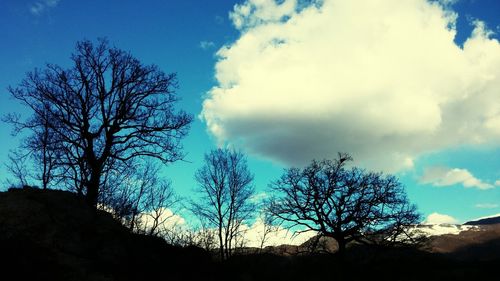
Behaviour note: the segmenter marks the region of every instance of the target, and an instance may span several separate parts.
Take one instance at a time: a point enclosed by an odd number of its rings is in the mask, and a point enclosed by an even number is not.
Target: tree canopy
[[[321,235],[334,238],[338,243],[340,252],[344,252],[346,244],[352,241],[367,243],[373,242],[382,243],[401,242],[406,241],[404,234],[407,226],[418,223],[420,217],[415,206],[410,204],[403,186],[395,176],[372,172],[355,167],[349,168],[346,164],[353,159],[348,154],[339,154],[338,158],[333,160],[313,161],[303,169],[293,168],[286,170],[280,179],[272,183],[271,187],[276,194],[269,204],[268,209],[271,214],[280,220],[288,223],[292,226],[299,226],[308,231],[314,231]]]
[[[71,55],[72,67],[66,68],[48,63],[44,69],[37,69],[28,73],[25,79],[16,87],[10,87],[9,90],[13,97],[31,109],[33,115],[25,121],[14,115],[9,115],[8,120],[16,126],[16,130],[29,129],[32,133],[28,138],[27,143],[36,144],[36,140],[48,135],[51,139],[42,147],[32,144],[31,149],[50,155],[50,167],[58,172],[49,173],[50,177],[64,178],[65,182],[70,183],[81,193],[85,193],[89,204],[97,205],[99,187],[105,179],[105,174],[138,157],[151,157],[167,163],[183,158],[180,141],[187,133],[193,117],[182,111],[177,111],[173,108],[178,98],[175,92],[178,86],[175,73],[166,74],[155,65],[144,65],[129,53],[111,46],[106,40],[100,40],[95,44],[87,40],[76,43],[75,52]],[[47,151],[58,152],[48,154]]]

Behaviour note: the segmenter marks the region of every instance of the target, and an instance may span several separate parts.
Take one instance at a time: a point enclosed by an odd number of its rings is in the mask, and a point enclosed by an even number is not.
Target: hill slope
[[[0,267],[3,281],[5,276],[14,276],[12,280],[89,280],[156,280],[168,277],[168,280],[176,280],[197,279],[206,276],[206,270],[211,267],[209,255],[201,250],[193,248],[189,249],[178,248],[168,245],[161,239],[133,234],[117,222],[108,213],[93,210],[74,194],[65,191],[26,189],[18,190],[13,189],[0,193]],[[197,271],[190,270],[194,258],[197,262]]]
[[[491,225],[483,225],[477,228],[472,229],[460,232],[459,234],[448,234],[430,237],[430,247],[432,252],[446,254],[454,258],[461,260],[479,261],[484,260],[500,260],[500,224],[495,224]]]
[[[336,252],[336,242],[330,238],[320,241],[324,248],[314,253],[308,253],[312,240],[298,246],[283,245],[264,249],[260,254],[243,253],[234,256],[224,263],[212,261],[209,253],[197,248],[181,248],[168,245],[162,239],[132,234],[106,213],[89,208],[80,198],[69,192],[49,190],[24,189],[0,192],[0,280],[189,280],[260,280],[284,281],[301,280],[415,280],[476,280],[480,277],[492,279],[497,273],[496,266],[500,261],[500,225],[475,227],[458,233],[430,237],[430,252],[412,247],[394,248],[369,246],[358,244],[350,246],[344,261],[334,254],[322,254],[326,252]]]
[[[464,223],[464,225],[485,225],[500,224],[500,215],[496,216],[482,218]]]

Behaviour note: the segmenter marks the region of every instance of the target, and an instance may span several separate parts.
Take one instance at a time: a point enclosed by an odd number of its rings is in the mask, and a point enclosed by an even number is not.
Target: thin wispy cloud
[[[50,9],[55,7],[59,4],[60,0],[41,0],[36,2],[35,2],[30,5],[29,8],[30,13],[37,16],[45,12]]]
[[[460,0],[438,0],[441,4],[446,5],[452,5],[458,2]]]
[[[199,46],[200,48],[205,50],[213,48],[215,48],[215,43],[211,41],[201,41],[199,44]]]
[[[475,205],[476,208],[485,209],[491,209],[498,208],[499,206],[498,204],[494,203],[479,203]]]
[[[455,168],[441,167],[431,167],[425,169],[423,174],[420,178],[420,182],[423,184],[430,184],[434,186],[441,187],[450,186],[459,184],[467,188],[476,188],[481,190],[485,190],[494,188],[493,184],[485,182],[477,178],[470,172],[466,169]]]
[[[264,200],[269,198],[269,194],[268,194],[265,192],[260,192],[255,194],[250,198],[250,200],[251,202],[256,203],[262,203]]]
[[[225,22],[224,17],[217,15],[215,17],[215,22],[218,24],[223,24]]]
[[[337,152],[350,152],[359,164],[371,168],[392,172],[414,167],[415,159],[426,153],[440,151],[458,145],[498,145],[500,141],[500,100],[497,95],[500,84],[500,43],[491,36],[491,32],[483,22],[475,20],[473,32],[461,47],[455,42],[457,14],[447,5],[425,0],[405,1],[323,0],[307,7],[300,7],[300,1],[249,0],[235,7],[230,17],[234,25],[240,32],[240,38],[218,50],[218,61],[215,67],[217,84],[207,94],[200,117],[206,122],[209,131],[221,144],[228,143],[243,149],[247,152],[288,165],[302,165],[314,159],[335,157]]]

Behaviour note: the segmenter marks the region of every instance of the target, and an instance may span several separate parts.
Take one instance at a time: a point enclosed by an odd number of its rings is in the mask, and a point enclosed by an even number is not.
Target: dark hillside
[[[306,280],[310,281],[339,280],[420,280],[424,281],[431,280],[489,280],[497,274],[496,267],[500,259],[484,261],[474,260],[457,260],[446,255],[427,252],[409,248],[390,249],[386,248],[372,248],[358,245],[351,248],[345,261],[341,261],[336,255],[326,254],[317,254],[293,256],[279,256],[267,254],[243,255],[233,256],[224,266],[226,271],[237,278],[232,280],[269,280],[275,281]]]
[[[224,263],[212,259],[209,253],[197,248],[182,248],[169,245],[162,239],[132,234],[106,213],[89,208],[82,199],[71,193],[62,191],[29,189],[13,189],[0,194],[0,280],[205,280],[246,280],[270,280],[275,281],[308,280],[476,280],[490,278],[497,275],[497,266],[500,262],[500,234],[498,226],[489,226],[478,231],[466,231],[456,235],[443,235],[430,239],[429,251],[412,248],[383,248],[358,244],[350,245],[343,261],[335,254],[320,252],[308,254],[302,250],[308,245],[268,247],[260,254],[248,251],[234,256]],[[328,249],[335,251],[335,241],[324,240]]]
[[[467,221],[469,222],[464,223],[464,225],[489,225],[500,224],[500,216],[496,216],[494,217],[490,217],[476,220],[472,221]]]
[[[50,190],[45,191],[34,189],[12,189],[7,192],[0,193],[0,264],[2,280],[7,276],[12,276],[11,280],[24,280],[33,278],[33,280],[180,280],[206,278],[210,265],[210,257],[202,250],[194,248],[179,248],[168,245],[161,239],[133,234],[123,227],[107,213],[91,209],[79,198],[70,192]],[[196,270],[191,269],[195,266]]]
[[[492,224],[490,225],[482,225],[477,229],[472,229],[467,231],[463,231],[459,234],[455,235],[449,234],[432,237],[430,240],[430,245],[433,252],[446,254],[455,259],[471,261],[483,261],[500,260],[500,224]]]

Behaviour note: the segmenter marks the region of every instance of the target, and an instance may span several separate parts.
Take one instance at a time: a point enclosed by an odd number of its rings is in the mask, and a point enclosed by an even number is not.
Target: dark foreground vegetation
[[[13,189],[0,194],[0,226],[1,280],[187,280],[203,280],[208,273],[210,258],[208,253],[196,248],[179,248],[168,245],[163,239],[132,233],[106,212],[95,210],[74,194],[66,191],[27,189]],[[12,275],[10,279],[3,278]]]
[[[259,254],[235,254],[223,263],[214,254],[196,247],[179,247],[168,245],[163,239],[131,233],[109,214],[92,208],[80,197],[72,192],[26,188],[0,193],[0,267],[3,280],[475,280],[495,278],[500,260],[500,237],[481,244],[465,246],[450,254],[439,254],[407,247],[387,248],[350,245],[343,261],[335,254],[305,254],[290,256],[265,253]]]

